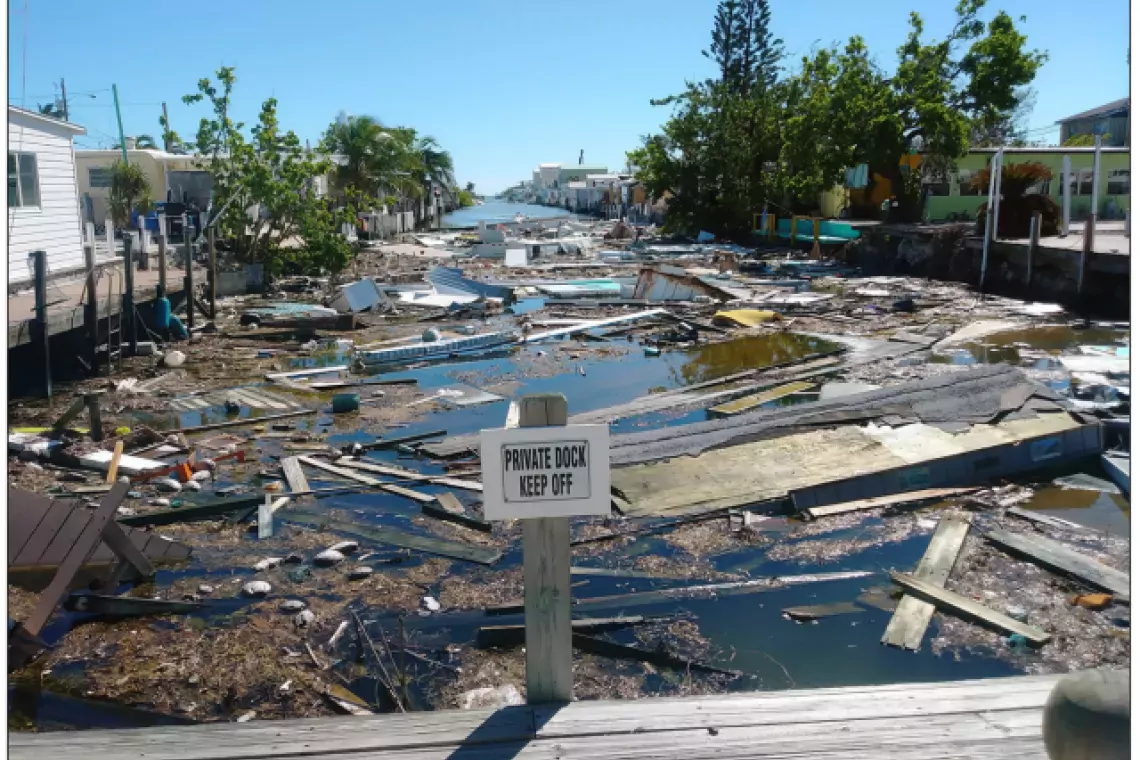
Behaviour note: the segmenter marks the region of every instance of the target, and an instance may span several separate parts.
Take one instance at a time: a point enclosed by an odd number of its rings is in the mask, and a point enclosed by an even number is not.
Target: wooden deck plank
[[[737,415],[757,408],[764,404],[807,389],[813,387],[813,383],[801,381],[786,384],[766,391],[727,402],[708,409],[708,414],[713,417],[725,417]]]
[[[970,523],[958,519],[944,518],[940,522],[913,576],[940,587],[944,586],[951,573],[970,528]],[[914,650],[918,649],[935,611],[935,605],[907,594],[902,598],[881,639],[882,644]]]
[[[986,539],[1007,551],[1023,557],[1052,571],[1074,576],[1094,587],[1112,593],[1119,601],[1130,602],[1130,579],[1128,575],[1089,558],[1057,542],[1042,536],[1029,536],[995,529],[986,534]]]
[[[55,500],[20,553],[14,558],[9,560],[9,566],[24,567],[38,564],[44,551],[55,537],[64,522],[70,514],[74,503],[68,500]]]
[[[310,491],[310,487],[298,460],[296,456],[283,458],[280,462],[284,476],[292,492]]]
[[[34,564],[59,565],[69,553],[76,541],[91,518],[92,512],[82,507],[72,509],[52,540]]]
[[[370,462],[364,462],[346,457],[336,460],[336,465],[378,474],[410,480],[416,480],[466,490],[482,492],[483,488],[482,483],[443,476],[429,475],[400,468],[381,465]]]
[[[940,488],[924,489],[844,502],[818,507],[809,508],[805,510],[812,518],[816,518],[850,512],[921,501],[945,498],[960,495],[978,490],[976,487],[957,487],[955,488]],[[791,496],[795,504],[797,493],[792,491]]]
[[[8,495],[7,523],[8,527],[8,560],[10,566],[34,534],[51,506],[52,500],[41,495],[16,489],[9,488]]]
[[[386,484],[379,480],[345,468],[335,466],[314,458],[305,456],[297,456],[298,461],[309,466],[367,485],[378,486],[384,491],[405,497],[421,503],[435,503],[435,497],[402,487],[391,484]]]
[[[1042,645],[1048,642],[1051,638],[1049,634],[1035,627],[1022,623],[964,596],[911,576],[891,571],[890,575],[893,581],[913,593],[959,616],[979,623],[1007,634],[1020,634],[1033,644]]]
[[[103,760],[252,760],[287,757],[387,760],[443,760],[447,758],[623,758],[800,758],[807,760],[926,760],[946,758],[1046,759],[1041,732],[1042,707],[1059,676],[1026,676],[933,684],[906,684],[615,701],[579,701],[572,704],[471,711],[454,710],[381,715],[99,731],[10,734],[8,755],[15,760],[30,760],[45,756],[99,755]]]

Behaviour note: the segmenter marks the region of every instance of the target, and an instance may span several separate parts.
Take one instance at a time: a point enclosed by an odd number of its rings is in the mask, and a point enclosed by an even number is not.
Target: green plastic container
[[[353,394],[337,394],[332,397],[332,411],[335,413],[345,413],[358,411],[359,407],[359,394],[351,393]]]

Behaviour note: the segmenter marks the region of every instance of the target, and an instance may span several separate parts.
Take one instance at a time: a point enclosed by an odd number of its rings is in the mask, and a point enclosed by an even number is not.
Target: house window
[[[109,188],[111,185],[111,177],[112,173],[110,167],[90,167],[88,170],[90,187],[95,188]]]
[[[950,196],[950,183],[946,180],[924,180],[923,184],[923,188],[929,196]]]
[[[959,173],[959,196],[981,196],[986,195],[985,190],[973,187],[972,183],[977,176],[978,172],[967,170],[961,170]]]
[[[1092,192],[1092,169],[1079,169],[1073,171],[1071,175],[1070,188],[1072,195],[1076,196],[1080,195],[1091,196]]]
[[[1116,169],[1109,172],[1107,184],[1107,195],[1128,195],[1130,192],[1130,170],[1126,169]]]
[[[8,157],[8,207],[38,207],[40,203],[36,157],[33,153],[15,153],[9,152]]]
[[[1030,194],[1049,195],[1051,187],[1051,180],[1041,180],[1028,187],[1025,194]]]

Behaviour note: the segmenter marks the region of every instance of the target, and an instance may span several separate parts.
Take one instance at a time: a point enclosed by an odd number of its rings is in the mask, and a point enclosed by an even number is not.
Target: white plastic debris
[[[150,506],[170,508],[171,504],[171,500],[164,498],[157,497],[159,498],[153,498],[148,500],[146,504]]]
[[[159,478],[152,481],[152,483],[159,491],[178,492],[182,490],[182,485],[178,481],[171,478]]]
[[[195,480],[190,480],[183,484],[182,485],[182,489],[186,491],[198,492],[202,489],[201,483]]]
[[[201,483],[209,481],[212,477],[211,471],[207,469],[205,470],[197,471],[192,474],[191,479],[196,482]]]
[[[240,723],[244,723],[249,721],[256,717],[256,712],[251,710],[242,715],[243,716],[238,717],[236,722]]]
[[[291,599],[282,601],[279,606],[279,611],[287,613],[297,613],[307,609],[307,603],[302,600]]]
[[[374,573],[373,568],[365,566],[358,566],[349,570],[348,574],[348,578],[350,581],[361,580],[368,578]]]
[[[242,589],[243,593],[247,596],[257,598],[264,597],[272,591],[272,587],[268,582],[262,581],[252,581],[245,584]]]
[[[359,546],[358,542],[349,540],[338,543],[329,548],[333,551],[339,552],[344,555],[353,554],[359,550]]]
[[[461,708],[466,710],[475,709],[494,709],[524,704],[523,699],[517,687],[510,683],[495,687],[487,687],[474,689],[463,693],[460,699]]]
[[[254,569],[258,571],[264,571],[279,566],[282,562],[284,558],[274,557],[271,557],[264,559],[255,564]]]
[[[185,363],[186,356],[183,352],[176,350],[171,350],[163,356],[162,361],[165,366],[173,368],[181,366]]]
[[[314,564],[326,567],[335,565],[344,560],[345,556],[340,552],[333,549],[328,549],[315,556],[313,560]]]
[[[430,596],[425,596],[422,600],[424,607],[431,612],[436,612],[441,609],[441,605],[437,600]]]
[[[198,593],[203,594],[210,594],[214,592],[214,587],[210,585],[206,584],[201,584],[198,588]]]
[[[296,627],[301,628],[307,627],[316,621],[316,615],[310,610],[306,609],[301,611],[293,618],[293,622]]]

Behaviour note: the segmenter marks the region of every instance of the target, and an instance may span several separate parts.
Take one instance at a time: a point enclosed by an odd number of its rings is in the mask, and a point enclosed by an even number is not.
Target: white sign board
[[[481,468],[483,475],[483,503],[485,520],[499,520],[610,514],[609,427],[603,424],[482,430],[481,435]]]
[[[527,249],[518,247],[509,247],[505,249],[505,265],[508,267],[526,267],[528,263]]]

